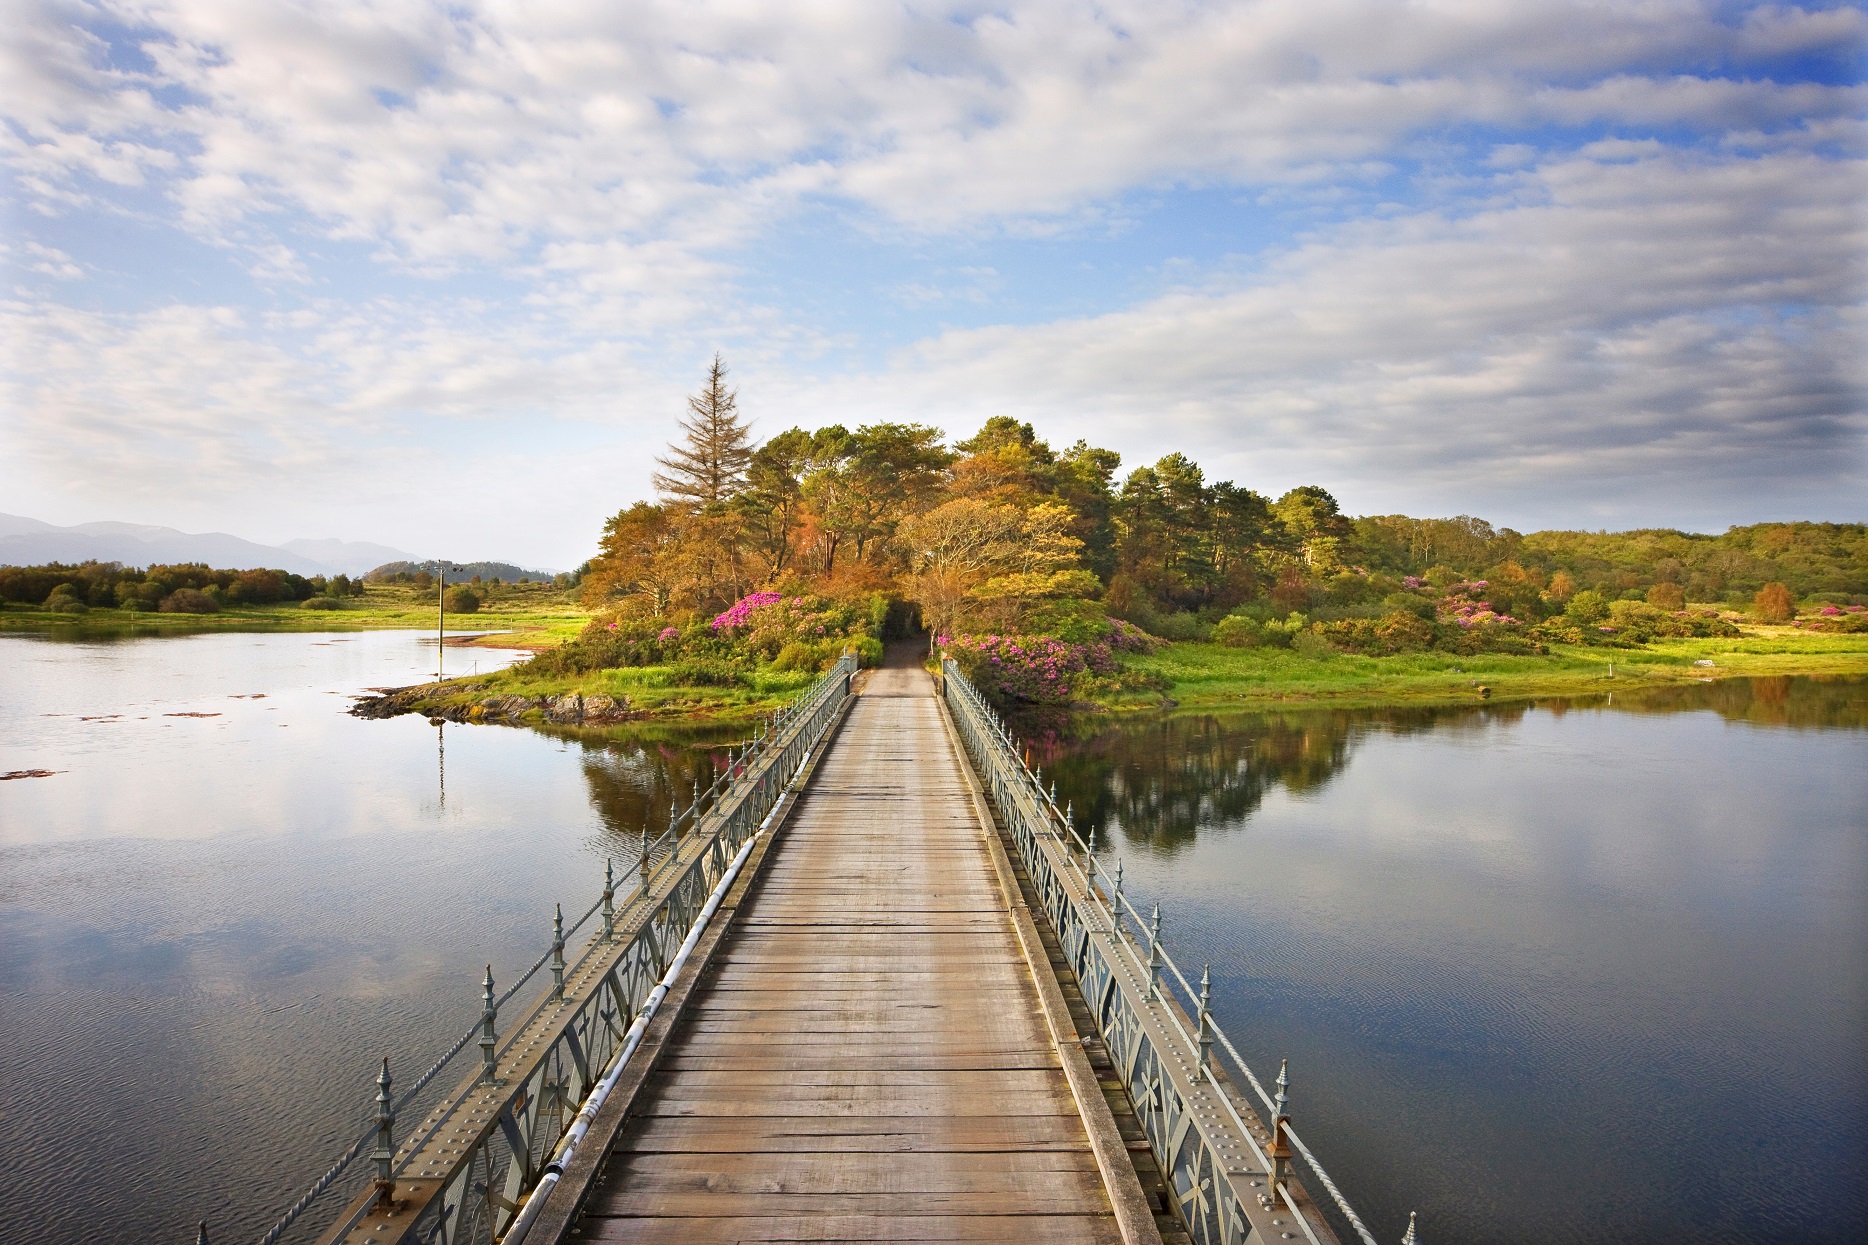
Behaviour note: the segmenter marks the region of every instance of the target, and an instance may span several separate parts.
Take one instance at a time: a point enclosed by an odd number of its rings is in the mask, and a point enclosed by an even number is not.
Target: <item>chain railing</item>
[[[1055,793],[1022,757],[1003,721],[951,659],[942,659],[942,693],[975,770],[1011,836],[1074,972],[1192,1237],[1202,1245],[1238,1245],[1257,1227],[1262,1238],[1290,1237],[1294,1226],[1314,1245],[1334,1240],[1337,1234],[1291,1168],[1300,1157],[1344,1222],[1365,1245],[1378,1244],[1338,1186],[1292,1127],[1288,1107],[1288,1063],[1281,1067],[1272,1095],[1210,1014],[1210,974],[1203,968],[1197,988],[1163,945],[1159,906],[1145,917],[1123,893],[1122,867],[1104,871],[1097,859],[1094,828],[1086,839],[1075,827],[1071,809],[1058,807]],[[1269,1114],[1262,1118],[1236,1086],[1247,1085]],[[1415,1240],[1411,1217],[1406,1241]]]
[[[607,861],[601,895],[569,926],[557,912],[550,946],[499,995],[489,966],[482,982],[480,1015],[406,1091],[393,1096],[388,1059],[376,1081],[376,1116],[368,1130],[273,1224],[260,1245],[274,1245],[366,1150],[375,1166],[372,1180],[319,1239],[325,1241],[361,1240],[449,1245],[499,1242],[541,1179],[563,1161],[560,1150],[598,1085],[611,1083],[639,1040],[642,1016],[666,991],[661,980],[718,906],[717,890],[773,816],[786,791],[834,724],[851,690],[857,659],[847,652],[819,681],[760,724],[704,790],[696,785],[687,808],[672,806],[668,827],[651,841],[645,833],[633,885],[621,888]],[[469,1045],[480,1046],[479,1067],[439,1102],[399,1145],[395,1140],[396,1119]],[[552,986],[502,1038],[500,1009],[549,965]],[[595,918],[600,918],[578,960],[566,962],[565,943]]]

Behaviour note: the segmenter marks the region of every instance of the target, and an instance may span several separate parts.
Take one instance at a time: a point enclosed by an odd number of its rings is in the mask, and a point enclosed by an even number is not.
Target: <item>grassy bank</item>
[[[1447,703],[1578,694],[1727,677],[1758,675],[1868,675],[1868,635],[1813,635],[1790,628],[1755,627],[1740,638],[1663,640],[1635,650],[1555,646],[1544,656],[1485,655],[1461,657],[1429,652],[1383,657],[1336,655],[1314,657],[1278,648],[1239,649],[1199,643],[1175,643],[1129,661],[1130,668],[1159,678],[1165,691],[1119,695],[1101,704],[1102,708],[1121,711],[1163,707],[1164,698],[1186,708],[1250,708],[1308,702],[1356,707],[1405,703]]]
[[[228,606],[213,614],[167,613],[98,608],[81,613],[49,611],[39,607],[12,605],[0,609],[0,630],[52,631],[102,636],[216,632],[333,631],[379,629],[434,630],[438,618],[434,591],[401,584],[366,584],[363,596],[333,600],[334,608],[308,608],[305,602]],[[546,648],[575,636],[590,617],[571,594],[546,585],[519,584],[476,588],[487,597],[476,612],[447,614],[449,632],[500,631],[498,647]]]
[[[541,676],[517,669],[397,690],[384,699],[381,716],[407,711],[458,721],[601,729],[650,720],[731,721],[764,716],[820,678],[818,672],[753,672],[745,682],[726,686],[696,686],[679,683],[671,666],[611,668],[572,676]]]

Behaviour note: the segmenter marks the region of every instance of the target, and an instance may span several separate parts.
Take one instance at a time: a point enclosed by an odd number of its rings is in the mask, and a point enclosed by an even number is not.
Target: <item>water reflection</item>
[[[1031,759],[1057,787],[1059,802],[1073,805],[1079,826],[1095,829],[1100,839],[1133,845],[1133,849],[1171,854],[1188,844],[1201,829],[1228,826],[1247,820],[1274,790],[1302,796],[1317,794],[1344,771],[1360,741],[1370,735],[1479,734],[1519,724],[1528,713],[1596,711],[1656,715],[1712,713],[1729,722],[1802,729],[1868,730],[1868,697],[1858,679],[1773,676],[1715,681],[1543,701],[1344,710],[1318,709],[1247,713],[1182,713],[1121,721],[1097,716],[1033,715],[1012,722]]]
[[[1257,1065],[1293,1058],[1300,1126],[1383,1239],[1394,1239],[1414,1208],[1435,1242],[1844,1241],[1868,1239],[1868,1049],[1868,681],[1764,677],[1544,703],[1026,723],[1033,759],[1098,833],[1107,868],[1121,856],[1133,900],[1163,906],[1170,948],[1195,970],[1211,961],[1219,1019]]]
[[[0,1115],[0,1149],[11,1157],[0,1237],[53,1241],[192,1240],[198,1219],[210,1218],[215,1239],[254,1239],[354,1137],[370,1109],[377,1057],[424,1064],[478,1014],[479,979],[488,961],[504,983],[546,945],[554,904],[580,912],[598,895],[606,857],[626,872],[644,835],[665,829],[670,801],[709,781],[740,732],[722,727],[607,734],[350,718],[348,696],[365,688],[414,683],[433,670],[432,636],[377,633],[54,639],[0,635],[0,744],[10,769],[45,769],[54,776],[0,783],[0,1081],[23,1089]]]

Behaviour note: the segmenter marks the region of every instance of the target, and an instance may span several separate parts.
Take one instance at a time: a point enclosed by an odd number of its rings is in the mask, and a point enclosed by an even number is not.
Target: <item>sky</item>
[[[1868,17],[1857,7],[1513,0],[919,4],[341,0],[0,0],[0,510],[62,524],[108,519],[231,532],[265,542],[337,536],[446,556],[570,568],[592,554],[604,517],[651,493],[648,474],[717,350],[759,438],[799,424],[923,421],[963,437],[997,413],[1019,417],[1059,447],[1081,438],[1121,452],[1125,471],[1176,450],[1261,493],[1320,483],[1351,513],[1475,514],[1521,530],[1868,520],[1868,335],[1864,331]]]

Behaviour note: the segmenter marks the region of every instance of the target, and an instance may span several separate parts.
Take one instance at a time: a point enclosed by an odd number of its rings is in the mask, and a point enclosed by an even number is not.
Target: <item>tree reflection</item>
[[[667,828],[674,803],[685,812],[697,787],[704,790],[725,767],[730,749],[743,743],[748,727],[654,728],[636,731],[559,729],[546,731],[581,749],[580,766],[593,810],[623,857],[632,859],[642,835],[657,836]]]
[[[1200,828],[1241,821],[1257,809],[1269,791],[1280,785],[1297,792],[1319,789],[1347,764],[1355,727],[1355,714],[1320,712],[1315,714],[1268,716],[1185,715],[1107,726],[1075,741],[1053,735],[1044,751],[1052,755],[1046,778],[1056,780],[1059,800],[1074,803],[1079,827],[1092,827],[1106,840],[1114,826],[1134,846],[1168,854],[1192,842]]]
[[[1319,791],[1346,768],[1358,740],[1371,733],[1479,732],[1515,724],[1530,712],[1606,711],[1632,713],[1716,712],[1729,720],[1797,728],[1868,728],[1868,684],[1858,678],[1786,676],[1697,682],[1608,695],[1498,704],[1218,714],[1191,713],[1116,721],[1100,716],[1054,714],[1016,718],[1011,725],[1048,783],[1055,781],[1059,803],[1073,804],[1078,826],[1109,842],[1113,831],[1132,849],[1171,855],[1192,842],[1199,832],[1235,826],[1248,819],[1275,788],[1302,795]]]

